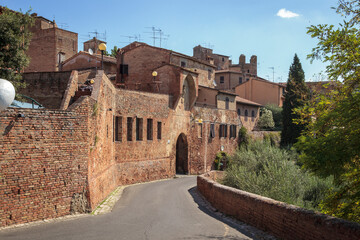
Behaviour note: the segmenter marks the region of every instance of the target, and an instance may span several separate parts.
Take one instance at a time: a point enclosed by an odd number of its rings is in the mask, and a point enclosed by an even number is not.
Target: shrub
[[[243,145],[247,145],[250,141],[250,137],[248,133],[247,134],[247,130],[246,128],[242,126],[239,131],[238,138],[238,144],[239,146]]]
[[[274,122],[273,118],[272,113],[271,111],[265,108],[262,108],[261,111],[261,115],[259,119],[257,124],[260,129],[273,129],[275,125]]]
[[[290,152],[271,145],[269,142],[254,141],[249,143],[246,147],[241,146],[231,158],[230,164],[226,170],[225,176],[223,180],[223,184],[233,187],[288,203],[293,204],[310,209],[317,209],[320,202],[324,199],[326,192],[331,186],[330,180],[322,180],[303,171],[295,164],[297,157],[294,152]]]
[[[268,133],[264,133],[264,138],[262,139],[266,142],[268,142],[273,146],[279,146],[280,144],[280,132],[266,132]]]
[[[221,151],[216,154],[216,157],[214,161],[215,169],[218,170],[224,170],[228,166],[229,160],[229,156],[226,152],[222,151]]]
[[[265,104],[265,109],[270,110],[272,112],[273,120],[275,125],[275,129],[277,130],[281,130],[282,128],[282,107],[280,107],[274,104],[267,104],[266,106]]]

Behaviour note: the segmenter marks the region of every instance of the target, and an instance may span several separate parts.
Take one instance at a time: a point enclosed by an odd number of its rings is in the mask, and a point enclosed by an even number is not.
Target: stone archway
[[[176,173],[179,174],[188,174],[189,170],[188,169],[188,144],[187,139],[184,133],[181,133],[178,138],[176,144]]]

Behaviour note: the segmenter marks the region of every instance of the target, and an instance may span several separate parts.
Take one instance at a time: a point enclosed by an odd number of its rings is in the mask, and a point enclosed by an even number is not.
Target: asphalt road
[[[41,224],[36,226],[11,229],[7,229],[0,231],[0,240],[59,240],[70,239],[83,240],[102,239],[107,240],[130,239],[160,239],[269,239],[262,234],[252,228],[229,220],[210,210],[206,205],[196,190],[196,177],[190,177],[182,177],[174,179],[149,183],[130,186],[124,189],[122,197],[115,205],[111,213],[94,216],[88,216],[75,219],[58,222]]]

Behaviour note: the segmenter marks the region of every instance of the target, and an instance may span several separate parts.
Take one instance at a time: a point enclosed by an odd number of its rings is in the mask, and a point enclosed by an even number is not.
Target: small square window
[[[186,67],[186,62],[185,61],[181,61],[181,67]]]
[[[224,76],[220,76],[220,83],[224,83]]]

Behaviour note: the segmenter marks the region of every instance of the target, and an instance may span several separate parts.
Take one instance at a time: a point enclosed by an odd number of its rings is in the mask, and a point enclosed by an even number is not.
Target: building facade
[[[30,58],[30,62],[29,66],[25,70],[25,72],[46,72],[59,71],[60,69],[61,63],[72,56],[77,53],[78,49],[78,34],[70,31],[58,28],[57,24],[53,21],[47,19],[36,14],[30,15],[35,18],[35,24],[31,28],[32,36],[29,47],[27,53]]]

